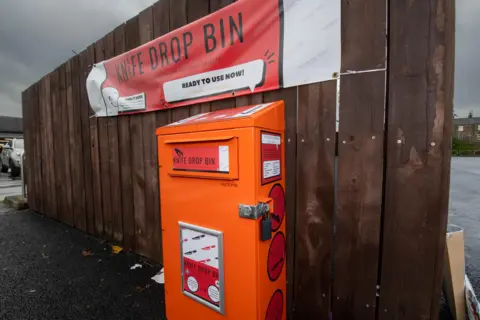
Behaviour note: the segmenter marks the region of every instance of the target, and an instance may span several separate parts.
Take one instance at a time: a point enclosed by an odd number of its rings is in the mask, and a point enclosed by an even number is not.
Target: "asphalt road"
[[[0,205],[0,320],[66,319],[164,319],[164,305],[163,286],[150,279],[162,268],[157,265],[149,265],[136,255],[122,252],[116,255],[112,253],[110,245],[74,229],[28,210],[13,212]],[[140,269],[130,270],[136,263],[143,265]]]
[[[164,305],[163,286],[152,281],[151,277],[160,271],[160,266],[143,262],[139,256],[127,253],[113,254],[108,244],[58,222],[29,211],[14,212],[0,204],[0,320],[59,319],[164,319]],[[465,233],[466,270],[476,292],[480,295],[480,183],[480,158],[452,158],[449,223],[462,227]],[[4,175],[0,175],[0,198],[10,192],[20,194],[19,181],[12,181]],[[440,319],[451,319],[443,304]],[[143,268],[134,270],[129,268],[138,262]]]
[[[461,158],[453,157],[452,160],[449,214],[449,223],[456,225],[464,229],[465,243],[466,267],[467,274],[476,292],[478,297],[480,297],[480,158]]]

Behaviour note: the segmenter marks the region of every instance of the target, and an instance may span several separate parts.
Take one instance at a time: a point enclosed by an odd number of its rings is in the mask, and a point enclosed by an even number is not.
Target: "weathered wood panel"
[[[172,31],[181,27],[187,24],[187,0],[170,0],[169,12],[170,30]],[[178,121],[183,119],[189,117],[189,107],[182,107],[176,108],[171,110],[172,118],[172,122]]]
[[[448,206],[451,141],[454,47],[454,0],[431,0],[410,2],[390,1],[389,20],[389,39],[388,116],[387,122],[388,134],[384,213],[383,245],[379,319],[432,319],[437,318]]]
[[[132,179],[134,214],[135,236],[135,248],[137,252],[145,256],[149,256],[149,244],[147,238],[145,192],[145,170],[143,146],[143,128],[142,114],[139,114],[130,116],[130,133],[131,145],[135,147],[135,152],[131,154]],[[127,49],[136,47],[140,44],[139,37],[139,21],[138,16],[134,19],[130,20],[127,25],[126,42]]]
[[[110,158],[109,135],[108,128],[109,118],[98,118],[98,132],[100,163],[100,172],[102,191],[103,217],[104,233],[106,238],[113,241],[113,212],[111,196],[110,165]],[[104,60],[108,59],[114,56],[114,36],[113,32],[111,32],[103,38],[103,44]]]
[[[38,120],[35,123],[35,148],[36,151],[35,156],[36,160],[34,170],[35,168],[35,183],[37,191],[37,197],[36,202],[38,210],[45,215],[45,196],[46,192],[44,188],[43,179],[43,144],[41,124],[42,124],[40,105],[41,85],[40,87],[41,81],[34,84],[34,100],[33,104],[34,110],[33,117]]]
[[[142,119],[143,135],[144,168],[145,180],[145,198],[146,240],[148,244],[148,256],[162,261],[162,256],[161,229],[159,219],[159,201],[157,152],[155,129],[156,131],[156,114],[152,112],[143,115]],[[154,39],[154,10],[153,6],[146,9],[139,14],[139,34],[140,44],[144,44]]]
[[[299,319],[330,319],[330,302],[333,225],[334,201],[334,173],[335,139],[336,80],[323,83],[301,86],[298,93],[297,162],[296,224],[295,239],[295,259],[294,318]]]
[[[108,133],[109,155],[110,171],[111,201],[113,225],[113,240],[119,243],[123,243],[123,224],[122,203],[121,180],[121,176],[120,169],[122,160],[120,156],[119,146],[118,117],[110,117],[108,120]],[[125,52],[125,32],[124,25],[121,25],[113,31],[114,44],[113,48],[113,56],[117,56]]]
[[[341,89],[339,117],[337,201],[333,293],[333,317],[356,319],[374,319],[376,315],[378,274],[380,250],[380,241],[382,202],[383,160],[383,134],[385,95],[386,28],[386,1],[376,1],[359,0],[355,1],[342,1],[342,75],[340,79]],[[367,71],[372,69],[380,69],[374,72],[348,75],[350,71]]]
[[[52,74],[48,74],[43,81],[43,96],[42,113],[43,117],[42,125],[44,132],[44,161],[42,164],[45,170],[45,187],[47,188],[46,197],[49,197],[46,200],[46,211],[49,216],[56,219],[58,218],[57,203],[57,199],[55,191],[55,177],[54,154],[54,149],[53,145],[54,135],[52,123],[51,85],[50,87]]]
[[[199,19],[209,14],[210,5],[208,0],[188,0],[186,5],[187,9],[187,19],[188,23],[194,22],[194,21]],[[187,107],[189,110],[189,117],[197,114],[205,113],[210,111],[210,103],[203,103],[201,104],[197,104]]]
[[[30,153],[31,155],[35,155],[33,144],[32,123],[32,114],[33,86],[31,86],[22,92],[22,111],[23,119],[24,137],[25,137],[24,141],[25,145],[24,148],[26,156]],[[32,165],[32,161],[27,157],[26,157],[23,164],[24,168],[24,178],[26,182],[27,186],[27,192],[32,191],[31,197],[28,193],[30,208],[35,208],[35,194],[36,190],[32,182],[32,172],[33,174]]]
[[[135,155],[132,154],[132,165],[134,205],[135,235],[135,247],[137,252],[148,257],[149,251],[148,253],[149,244],[147,240],[145,197],[145,175],[144,164],[143,141],[142,119],[142,115],[132,115],[130,118],[130,132],[132,144],[136,149]]]
[[[333,316],[347,319],[375,319],[376,309],[380,231],[381,227],[381,218],[383,163],[383,135],[385,92],[385,72],[375,72],[342,76],[341,81],[340,120],[338,142],[337,214],[336,221],[333,302]]]
[[[210,9],[209,0],[187,0],[186,9],[187,7],[187,19],[188,23],[194,22],[194,21],[206,16],[210,13],[209,10]]]
[[[386,21],[387,17],[386,12],[387,0],[379,0],[375,1],[363,0],[342,0],[341,7],[342,37],[342,70],[345,71],[349,70],[353,71],[385,68],[386,56]]]
[[[235,103],[236,107],[240,107],[259,104],[263,103],[264,95],[263,93],[254,93],[256,94],[242,96],[238,97],[235,98]],[[275,96],[277,91],[273,91],[269,93],[268,92],[264,94],[268,97],[272,95]],[[295,91],[298,90],[294,86]]]
[[[48,199],[49,190],[47,188],[46,168],[45,167],[46,161],[45,159],[46,141],[44,113],[45,85],[46,76],[38,81],[38,102],[37,107],[38,119],[39,127],[38,125],[39,141],[39,149],[43,151],[40,152],[38,160],[40,161],[40,170],[42,174],[38,178],[39,187],[42,191],[42,195],[41,208],[43,214],[50,216],[49,211],[48,213],[49,208]],[[45,174],[45,176],[42,175]]]
[[[236,1],[234,0],[210,0],[210,12],[214,12]]]
[[[86,78],[94,63],[95,59],[95,49],[94,45],[91,45],[80,54],[80,72],[79,79],[80,92],[81,114],[82,142],[83,154],[82,160],[84,167],[84,176],[86,196],[86,209],[87,233],[94,234],[96,233],[95,222],[95,206],[96,206],[94,193],[97,192],[94,186],[93,182],[92,151],[91,144],[90,119],[91,111],[85,86]]]
[[[77,201],[80,202],[76,195],[78,191],[78,184],[75,183],[75,178],[79,176],[79,174],[75,172],[76,168],[72,153],[75,146],[74,116],[74,114],[72,80],[73,60],[66,61],[65,74],[65,94],[64,101],[66,108],[65,113],[66,121],[65,126],[68,122],[67,128],[68,132],[65,138],[64,145],[68,147],[64,151],[65,158],[66,156],[65,169],[66,178],[68,174],[70,182],[72,199],[72,205],[69,212],[63,213],[65,216],[64,222],[74,227],[74,218],[75,212],[78,212]]]
[[[64,167],[65,158],[62,156],[56,156],[63,153],[62,146],[62,138],[56,134],[52,137],[54,155],[53,164],[53,169],[55,172],[54,191],[56,195],[57,201],[58,214],[57,219],[62,220],[62,214],[66,209],[66,196],[65,189],[63,186],[65,179],[64,171],[59,169]],[[58,67],[56,70],[51,73],[50,78],[51,100],[52,124],[52,128],[53,132],[61,132],[62,128],[62,123],[61,108],[63,107],[61,103],[60,84],[59,77],[60,71]]]
[[[79,57],[75,56],[69,61],[72,61],[71,79],[72,93],[73,115],[72,119],[73,127],[73,136],[70,137],[70,155],[72,178],[73,188],[72,192],[75,197],[74,216],[74,226],[83,231],[86,232],[86,195],[84,175],[83,155],[82,134],[81,112],[80,91],[80,80]]]
[[[64,192],[62,196],[64,196],[63,205],[59,211],[59,220],[71,225],[73,224],[73,209],[72,186],[72,179],[70,165],[71,167],[70,158],[70,140],[69,119],[70,121],[69,112],[72,111],[69,104],[67,106],[67,84],[66,79],[67,67],[67,63],[60,65],[58,70],[59,84],[59,110],[61,118],[61,126],[57,129],[58,134],[56,137],[61,145],[61,150],[59,154],[62,158],[60,161],[60,165],[57,169],[59,176],[63,178],[62,185]],[[70,77],[68,82],[70,84]]]
[[[120,172],[121,178],[122,207],[123,219],[123,243],[126,249],[133,250],[135,249],[135,230],[133,189],[132,170],[132,149],[133,141],[131,140],[130,129],[130,116],[120,116],[118,120],[119,143],[120,147],[121,170]],[[125,52],[134,48],[138,45],[138,37],[134,36],[138,34],[138,16],[127,21],[124,28],[125,36]],[[125,148],[122,146],[130,146],[129,148]],[[137,148],[134,153],[138,152]]]
[[[95,236],[103,237],[104,233],[103,204],[103,192],[101,176],[101,166],[100,151],[99,134],[103,134],[103,130],[100,129],[98,118],[94,117],[89,118],[90,140],[91,159],[92,169],[92,185],[95,221]],[[94,58],[95,62],[101,62],[104,58],[104,43],[102,38],[95,43],[95,56]]]

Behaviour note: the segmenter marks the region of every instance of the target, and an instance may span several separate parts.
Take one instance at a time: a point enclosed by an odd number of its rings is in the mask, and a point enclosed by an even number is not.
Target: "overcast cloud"
[[[72,49],[78,52],[142,10],[152,4],[156,0],[0,0],[0,115],[21,116],[21,92],[73,55]],[[457,27],[455,111],[459,117],[466,116],[471,109],[476,116],[480,116],[480,56],[477,51],[480,46],[480,0],[457,0]]]
[[[72,50],[79,52],[123,22],[133,17],[145,8],[151,5],[156,0],[0,0],[0,115],[13,116],[21,116],[21,92],[73,55]]]

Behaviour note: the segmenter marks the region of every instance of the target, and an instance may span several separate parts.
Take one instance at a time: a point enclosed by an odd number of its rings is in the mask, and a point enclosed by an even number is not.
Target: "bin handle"
[[[206,142],[225,141],[230,140],[234,138],[234,136],[221,136],[219,137],[202,138],[196,139],[187,139],[169,140],[165,140],[164,143],[167,144],[176,144],[191,143]]]

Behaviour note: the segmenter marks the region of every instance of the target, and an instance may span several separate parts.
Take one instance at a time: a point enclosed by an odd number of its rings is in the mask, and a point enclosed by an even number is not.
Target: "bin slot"
[[[203,138],[195,139],[181,139],[171,140],[167,140],[163,143],[168,144],[177,144],[192,143],[209,142],[222,141],[226,141],[230,140],[234,138],[234,136],[222,136],[218,137]]]
[[[238,147],[237,138],[233,136],[218,136],[206,138],[169,140],[163,141],[170,151],[171,154],[168,172],[170,176],[190,177],[233,180],[238,178]]]

